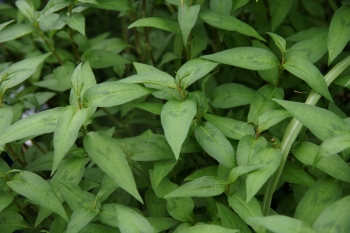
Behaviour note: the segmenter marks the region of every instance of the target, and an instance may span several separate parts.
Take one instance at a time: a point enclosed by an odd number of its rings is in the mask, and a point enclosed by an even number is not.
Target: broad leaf
[[[22,1],[16,1],[15,4],[22,14],[26,17],[31,20],[35,19],[35,10],[33,6],[33,5],[28,2],[24,0],[20,0]]]
[[[212,106],[218,108],[225,108],[223,109],[246,105],[251,103],[253,101],[254,97],[255,91],[243,85],[234,83],[229,83],[218,86],[214,89],[211,96],[212,102]]]
[[[215,159],[221,164],[230,169],[237,165],[234,150],[232,146],[228,140],[219,129],[212,124],[208,122],[204,122],[203,124],[196,126],[194,134],[197,141],[200,145],[209,155]]]
[[[89,61],[91,68],[98,69],[100,69],[109,67],[113,66],[129,64],[130,62],[129,60],[122,56],[112,52],[100,49],[91,49],[84,52],[83,57],[82,56],[83,61]]]
[[[7,26],[15,21],[16,20],[10,20],[10,21],[3,23],[0,24],[0,32],[2,30]]]
[[[13,211],[5,210],[0,212],[0,228],[2,233],[12,233],[18,230],[22,230],[29,227],[25,221],[24,221],[22,216],[18,213],[17,213]]]
[[[297,42],[306,40],[311,39],[315,37],[315,35],[317,35],[323,32],[328,32],[328,28],[324,27],[311,27],[311,28],[297,32],[297,33],[290,36],[286,38],[288,41],[292,41]]]
[[[282,37],[274,33],[269,32],[266,34],[269,34],[278,48],[281,52],[283,54],[285,53],[286,49],[286,40]]]
[[[206,197],[215,196],[219,195],[225,191],[227,184],[225,181],[217,177],[209,176],[205,176],[200,178],[199,178],[189,182],[181,186],[165,196],[164,198],[179,197]]]
[[[154,229],[151,225],[147,220],[147,219],[134,210],[126,206],[117,204],[116,208],[117,214],[117,218],[120,231],[123,232],[137,233],[141,232],[148,233],[154,233]]]
[[[164,105],[160,103],[137,103],[139,104],[134,104],[135,107],[139,108],[152,113],[157,115],[161,115],[161,111]]]
[[[338,232],[347,232],[349,228],[350,230],[350,225],[348,213],[350,212],[350,197],[349,195],[335,202],[323,210],[319,216],[318,216],[313,225],[314,230],[318,233],[328,233],[337,231]]]
[[[264,49],[259,48],[245,47],[235,48],[226,50],[209,55],[205,55],[200,58],[206,59],[220,63],[239,67],[251,70],[267,70],[278,66],[279,62],[278,58],[271,52]]]
[[[319,93],[325,97],[329,100],[333,102],[332,98],[328,90],[328,88],[324,78],[320,71],[311,63],[299,57],[291,57],[287,59],[287,61],[283,65],[284,68],[294,75],[303,80],[312,88]]]
[[[208,24],[217,28],[218,28],[230,31],[236,31],[244,35],[251,36],[263,41],[267,41],[257,33],[254,28],[232,16],[220,13],[215,11],[208,10],[201,13],[200,16],[201,19]]]
[[[0,212],[1,212],[14,201],[14,195],[16,194],[3,191],[0,191]]]
[[[175,226],[176,224],[177,226],[179,222],[173,218],[165,217],[147,217],[147,221],[151,223],[151,224],[154,228],[156,230],[160,232],[160,231],[164,231],[169,229]]]
[[[67,215],[61,203],[53,191],[48,183],[42,178],[36,174],[31,172],[26,171],[22,171],[14,176],[12,180],[7,182],[7,185],[16,192],[27,198],[32,202],[36,204],[44,207],[60,215],[64,219],[68,221]]]
[[[319,162],[322,158],[336,154],[350,147],[350,134],[348,131],[347,133],[341,134],[333,137],[326,140],[321,144],[320,149],[315,159],[315,164]]]
[[[179,5],[178,12],[178,19],[182,34],[183,38],[184,44],[187,48],[188,39],[189,35],[190,35],[191,31],[197,20],[199,11],[200,9],[200,5],[197,5],[189,6],[185,3],[181,3],[183,4]]]
[[[69,27],[77,31],[83,35],[85,36],[85,18],[82,14],[78,13],[75,13],[70,17],[65,14],[62,14],[60,15],[60,19],[66,23]]]
[[[55,12],[64,8],[72,4],[74,4],[74,0],[49,0],[45,7],[39,14],[38,21],[42,20],[43,18],[51,13]]]
[[[313,185],[315,182],[314,178],[307,173],[303,168],[294,163],[287,160],[283,169],[283,171],[280,178],[281,181],[286,182],[297,184],[298,184],[309,187]]]
[[[267,146],[267,142],[265,138],[263,137],[259,137],[255,140],[251,135],[247,135],[243,137],[240,139],[237,149],[237,162],[239,166],[241,166],[249,164],[252,157],[257,153],[263,148]]]
[[[117,204],[113,203],[109,203],[109,204],[103,204],[98,215],[98,217],[101,222],[110,226],[118,228],[117,209]]]
[[[142,199],[137,190],[133,175],[126,159],[124,153],[116,143],[116,142],[105,134],[101,132],[90,132],[85,136],[84,141],[84,146],[86,150],[89,155],[98,166],[108,175],[121,187],[142,203]]]
[[[198,224],[182,231],[180,232],[185,233],[201,233],[205,232],[220,233],[238,233],[239,231],[237,230],[229,229],[219,226],[215,225],[203,224]]]
[[[258,127],[257,131],[260,133],[264,131],[277,124],[283,120],[291,116],[288,111],[282,109],[278,109],[276,110],[269,110],[265,112],[258,117]]]
[[[284,0],[283,2],[278,0],[269,0],[269,4],[271,19],[271,27],[272,31],[275,31],[276,29],[283,21],[288,14],[293,4],[293,0]]]
[[[227,137],[232,139],[239,140],[246,135],[251,135],[252,137],[255,133],[254,126],[251,125],[244,122],[235,120],[230,118],[217,116],[209,114],[205,114],[203,117],[209,122],[213,124],[215,126]]]
[[[175,33],[178,33],[180,28],[180,25],[176,22],[164,18],[156,17],[149,17],[147,18],[142,18],[137,20],[128,27],[128,29],[136,27],[152,27],[167,31]]]
[[[11,124],[13,117],[13,109],[9,106],[8,106],[5,105],[0,108],[0,117],[1,115],[0,122],[0,131],[2,131],[7,128]]]
[[[259,217],[255,217],[251,218],[251,221],[254,221],[262,225],[272,232],[276,232],[276,233],[280,232],[289,233],[316,233],[309,225],[297,219],[292,218],[287,216],[277,215],[273,215],[275,216]]]
[[[337,10],[332,18],[329,29],[329,32],[327,40],[328,51],[329,51],[328,65],[330,65],[335,58],[340,54],[350,39],[350,6],[348,5],[344,5]]]
[[[1,29],[0,39],[0,43],[1,43],[13,40],[24,36],[33,32],[34,31],[33,27],[28,24],[13,24],[15,25],[11,25],[2,30]]]
[[[74,211],[73,212],[67,227],[66,233],[77,233],[91,221],[99,212],[99,209],[87,208],[82,207],[82,208],[77,209]]]
[[[20,120],[19,121],[3,130],[0,136],[0,145],[20,139],[27,137],[34,136],[32,137],[39,135],[52,132],[55,130],[56,126],[57,119],[58,119],[63,108],[61,107],[52,109],[37,113],[29,116]]]
[[[65,155],[74,143],[77,138],[79,131],[85,120],[87,116],[87,109],[80,109],[72,106],[68,106],[64,109],[63,109],[57,121],[57,125],[54,134],[54,140],[53,138],[54,146],[54,157],[52,170],[51,175],[55,172]]]
[[[104,202],[109,196],[110,195],[119,187],[114,181],[111,177],[106,174],[105,174],[102,180],[100,187],[100,189],[96,197],[98,199],[102,202]]]
[[[263,164],[251,164],[240,166],[238,166],[232,169],[230,172],[228,179],[229,182],[232,183],[236,181],[238,177],[242,175],[253,171],[266,166],[268,165],[265,163],[261,163]]]
[[[217,202],[216,204],[218,209],[218,214],[221,220],[221,223],[223,227],[230,229],[236,229],[240,231],[240,232],[251,233],[251,232],[247,225],[239,216],[226,206]]]
[[[298,120],[304,125],[317,137],[322,140],[325,140],[329,138],[340,134],[345,133],[350,130],[350,126],[349,126],[339,117],[335,114],[328,110],[307,104],[288,101],[274,99],[274,101],[282,106],[289,111],[290,114]]]
[[[310,188],[303,197],[299,203],[294,214],[294,218],[299,219],[310,225],[312,225],[321,212],[327,207],[336,201],[340,199],[342,192],[342,182],[333,178],[327,177],[318,180],[314,185],[310,187]]]
[[[151,93],[153,91],[147,88],[140,86],[136,84],[123,83],[119,82],[104,82],[91,87],[87,89],[84,95],[83,104],[86,107],[90,106],[103,107],[109,107],[119,105]]]
[[[193,200],[189,197],[174,197],[172,198],[168,198],[166,199],[167,203],[166,207],[169,214],[174,218],[180,221],[189,221],[189,222],[193,221],[193,214],[194,204]]]
[[[155,162],[154,167],[154,180],[157,187],[159,183],[160,183],[162,179],[168,175],[173,169],[178,162],[177,160],[163,160]]]
[[[161,121],[165,134],[166,138],[172,149],[175,155],[176,159],[178,159],[182,145],[187,136],[192,121],[197,112],[196,105],[194,101],[189,98],[182,102],[180,102],[175,100],[169,101],[163,106],[161,114]]]

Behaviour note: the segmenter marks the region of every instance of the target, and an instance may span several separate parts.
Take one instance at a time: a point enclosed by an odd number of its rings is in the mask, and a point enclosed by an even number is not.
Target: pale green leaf
[[[10,126],[11,123],[13,118],[13,114],[14,114],[13,110],[11,106],[3,105],[0,109],[0,131],[3,132],[3,130]]]
[[[83,35],[85,36],[85,18],[82,14],[78,13],[75,13],[70,16],[72,17],[67,16],[66,14],[62,14],[60,15],[60,19],[66,23],[69,27],[77,31]]]
[[[350,133],[346,131],[346,133],[335,136],[324,141],[321,145],[317,155],[315,159],[315,164],[325,157],[333,155],[338,153],[350,147]]]
[[[101,222],[110,226],[118,228],[117,209],[117,204],[113,203],[109,203],[109,204],[103,204],[98,215],[98,217]]]
[[[193,221],[193,214],[194,204],[193,200],[189,197],[174,197],[172,198],[168,198],[166,199],[167,203],[166,207],[169,214],[174,218],[180,221]]]
[[[177,160],[161,160],[154,163],[154,180],[157,187],[159,183],[160,183],[162,179],[168,175],[173,169],[178,162]]]
[[[14,201],[14,193],[4,192],[6,191],[0,191],[0,212],[1,212]]]
[[[247,165],[252,157],[254,155],[260,151],[263,148],[267,146],[267,142],[265,138],[263,137],[259,137],[255,140],[251,135],[247,135],[245,136],[240,139],[237,149],[237,162],[239,166]]]
[[[64,219],[68,221],[67,215],[60,201],[47,182],[42,178],[36,174],[31,172],[26,171],[22,171],[14,176],[12,180],[7,182],[7,185],[16,192],[29,199],[33,203],[44,207],[60,215]]]
[[[314,178],[307,173],[301,166],[299,166],[295,163],[291,162],[287,160],[284,166],[283,171],[280,178],[281,181],[286,182],[303,185],[308,187],[312,186],[315,182]]]
[[[220,216],[222,226],[229,229],[236,229],[243,233],[251,233],[251,232],[247,225],[239,216],[226,206],[217,202],[216,204],[217,206],[218,212],[219,218]]]
[[[89,223],[79,232],[82,233],[119,233],[118,229],[105,225],[93,223]]]
[[[121,232],[136,233],[154,233],[154,229],[151,224],[147,221],[147,219],[134,210],[129,207],[123,205],[117,204],[116,209],[117,213],[117,217],[119,228]]]
[[[137,103],[139,104],[134,104],[135,107],[139,108],[152,113],[157,115],[161,115],[161,111],[164,105],[160,103]]]
[[[0,31],[1,31],[7,26],[15,21],[16,20],[11,20],[4,23],[1,23],[0,26]]]
[[[328,32],[328,28],[324,27],[311,27],[311,28],[301,31],[298,32],[286,38],[287,40],[297,42],[311,39],[315,37],[315,35],[318,35],[324,32]]]
[[[182,34],[183,38],[184,44],[187,48],[188,39],[189,35],[190,35],[191,31],[197,20],[199,11],[200,9],[200,5],[196,5],[188,6],[185,2],[185,4],[182,3],[178,8],[178,19]]]
[[[246,105],[251,103],[253,101],[255,92],[254,90],[243,85],[234,83],[229,83],[218,86],[214,89],[211,96],[212,104],[213,107],[218,108],[225,108],[223,109]]]
[[[150,17],[146,18],[142,18],[137,20],[128,27],[128,29],[135,27],[152,27],[167,31],[175,33],[178,33],[180,28],[180,26],[177,22],[169,20],[164,18],[156,17]]]
[[[25,0],[19,0],[21,1],[16,1],[15,4],[22,14],[26,17],[31,20],[34,20],[35,18],[35,10],[32,4]]]
[[[97,69],[101,69],[109,67],[114,66],[129,64],[131,63],[128,59],[120,55],[113,52],[100,49],[89,49],[83,54],[82,59],[84,61],[88,61],[90,64],[91,68]]]
[[[277,124],[283,120],[291,116],[288,111],[281,109],[272,109],[274,110],[269,110],[265,112],[258,117],[258,127],[257,131],[260,133],[264,131]]]
[[[124,153],[117,144],[115,140],[109,137],[105,134],[101,132],[90,132],[85,136],[84,141],[84,145],[86,150],[89,155],[98,166],[106,173],[122,188],[133,196],[142,203],[142,199],[138,193],[133,175],[126,159]]]
[[[147,217],[147,221],[151,223],[151,224],[154,228],[154,229],[159,231],[159,232],[167,230],[171,228],[179,223],[176,219],[167,217]]]
[[[99,212],[100,211],[98,209],[88,208],[81,207],[83,208],[76,209],[72,214],[67,228],[66,233],[77,233],[91,221]]]
[[[168,102],[163,106],[161,114],[161,121],[165,134],[166,138],[174,153],[176,159],[178,159],[182,145],[187,136],[192,121],[197,112],[196,105],[194,101],[189,98],[182,102],[173,100]]]
[[[33,32],[34,30],[32,26],[28,24],[13,24],[15,25],[11,25],[2,30],[1,29],[0,39],[0,43],[1,43],[13,40],[24,36]]]
[[[236,167],[231,170],[229,175],[228,180],[231,184],[232,183],[236,181],[238,177],[242,175],[253,171],[266,166],[268,165],[266,163],[262,163],[260,164],[251,164],[239,166]]]
[[[131,5],[129,1],[127,0],[117,0],[119,1],[111,0],[98,0],[92,5],[95,7],[102,9],[118,11],[126,11],[130,9],[131,7]],[[79,0],[82,1],[89,1],[87,0]]]
[[[274,33],[269,32],[266,34],[269,34],[278,48],[281,52],[283,54],[285,53],[286,49],[286,40],[282,37]]]
[[[225,228],[220,226],[215,225],[203,224],[200,224],[193,226],[182,231],[180,232],[183,233],[201,233],[205,232],[220,233],[236,233],[240,232],[238,230],[230,229]]]
[[[41,11],[40,12],[37,20],[39,21],[43,19],[43,18],[51,13],[58,11],[72,4],[74,4],[74,0],[49,0],[43,10]]]

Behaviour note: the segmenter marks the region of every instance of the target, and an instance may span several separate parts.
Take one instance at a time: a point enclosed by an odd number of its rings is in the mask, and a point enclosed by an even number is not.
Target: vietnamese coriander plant
[[[350,1],[317,0],[39,0],[0,1],[0,232],[99,233],[156,233],[161,232],[184,233],[268,233],[348,233],[350,228],[350,91]]]

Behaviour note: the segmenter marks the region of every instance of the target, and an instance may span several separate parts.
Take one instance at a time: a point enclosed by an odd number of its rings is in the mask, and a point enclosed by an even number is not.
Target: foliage
[[[0,205],[0,231],[4,233],[21,232],[80,233],[97,232],[172,232],[176,233],[223,232],[345,233],[349,230],[350,192],[350,129],[349,110],[350,58],[349,53],[350,27],[350,1],[299,0],[117,0],[20,0],[0,4]]]

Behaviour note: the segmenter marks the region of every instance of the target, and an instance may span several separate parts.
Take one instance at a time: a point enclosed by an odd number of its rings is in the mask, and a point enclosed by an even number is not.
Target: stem
[[[110,113],[107,109],[102,107],[101,110],[105,112],[108,117],[113,121],[118,128],[123,128],[123,125]]]
[[[262,207],[263,213],[266,217],[268,215],[272,199],[273,194],[276,188],[285,164],[292,144],[295,140],[304,125],[296,119],[294,117],[289,124],[286,130],[282,141],[280,146],[282,159],[281,163],[279,167],[272,177],[269,179],[264,196]],[[339,76],[339,74],[345,70],[346,68],[350,66],[350,56],[349,56],[340,62],[331,69],[324,77],[328,87],[332,81]],[[312,90],[304,104],[315,105],[322,96],[316,92]]]
[[[32,142],[34,146],[36,146],[39,150],[40,151],[44,154],[46,154],[46,151],[33,139],[31,139],[31,143]]]
[[[333,1],[335,0],[328,0],[329,3],[334,12],[335,12],[339,9],[338,8],[335,2]]]
[[[8,150],[9,153],[13,159],[15,161],[19,162],[22,167],[25,167],[26,164],[20,159],[19,158],[13,150],[13,149],[9,143],[7,143],[6,146]]]

